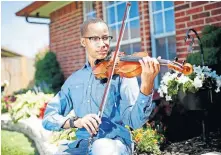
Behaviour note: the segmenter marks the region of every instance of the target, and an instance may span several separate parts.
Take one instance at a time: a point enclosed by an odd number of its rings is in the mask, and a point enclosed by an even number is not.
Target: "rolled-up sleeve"
[[[72,100],[71,99],[69,95],[69,88],[68,88],[64,85],[61,90],[58,93],[48,104],[45,111],[44,116],[42,123],[43,127],[48,130],[57,131],[61,130],[63,125],[65,122],[69,117],[67,116],[73,108]]]
[[[141,93],[139,88],[138,83],[136,78],[132,78],[128,79],[129,78],[123,78],[122,81],[120,89],[120,110],[122,118],[122,120],[125,125],[129,125],[131,128],[136,129],[141,127],[148,121],[149,115],[150,115],[152,111],[154,106],[152,103],[152,94],[147,96]]]

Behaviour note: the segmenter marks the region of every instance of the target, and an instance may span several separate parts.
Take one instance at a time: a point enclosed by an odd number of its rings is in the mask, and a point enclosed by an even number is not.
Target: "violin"
[[[131,55],[128,55],[119,57],[119,60],[118,60],[114,69],[114,75],[118,75],[121,77],[131,78],[133,77],[140,76],[142,71],[141,65],[140,64],[138,60],[142,59],[142,57],[144,57],[148,56],[148,53],[146,52],[138,52]],[[193,72],[193,68],[191,64],[183,62],[182,64],[177,62],[177,59],[173,61],[162,59],[157,59],[160,65],[166,66],[170,69],[177,71],[184,74],[184,75],[188,75],[192,73]],[[92,69],[94,74],[96,78],[101,79],[103,79],[109,77],[111,68],[113,67],[113,61],[111,60],[105,60],[98,62]]]

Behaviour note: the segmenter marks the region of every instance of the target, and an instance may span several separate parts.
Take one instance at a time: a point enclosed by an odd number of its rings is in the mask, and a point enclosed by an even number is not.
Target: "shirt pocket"
[[[82,83],[78,84],[75,84],[71,86],[71,92],[70,92],[72,100],[76,106],[77,105],[78,105],[83,103],[84,93],[84,84]]]

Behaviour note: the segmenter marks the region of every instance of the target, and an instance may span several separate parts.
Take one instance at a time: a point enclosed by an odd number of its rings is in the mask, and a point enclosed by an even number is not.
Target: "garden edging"
[[[9,130],[12,131],[16,131],[24,134],[34,141],[35,144],[38,151],[40,155],[51,155],[56,153],[57,149],[56,145],[52,144],[49,143],[49,140],[52,133],[51,131],[48,131],[43,128],[41,123],[42,121],[36,117],[31,117],[27,119],[21,120],[16,123],[13,123],[9,115],[10,114],[2,114],[1,117],[1,129]]]

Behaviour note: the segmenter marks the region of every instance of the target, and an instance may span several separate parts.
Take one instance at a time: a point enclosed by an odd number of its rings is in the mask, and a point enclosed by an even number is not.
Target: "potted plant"
[[[159,93],[161,97],[163,97],[168,101],[173,101],[173,103],[180,103],[186,108],[189,110],[197,110],[201,109],[205,107],[207,103],[212,101],[212,93],[215,92],[217,93],[220,92],[221,82],[221,76],[216,75],[216,71],[212,71],[211,69],[206,66],[200,67],[202,66],[195,66],[194,64],[193,69],[193,73],[187,76],[184,75],[177,72],[167,72],[162,78],[158,92]]]

